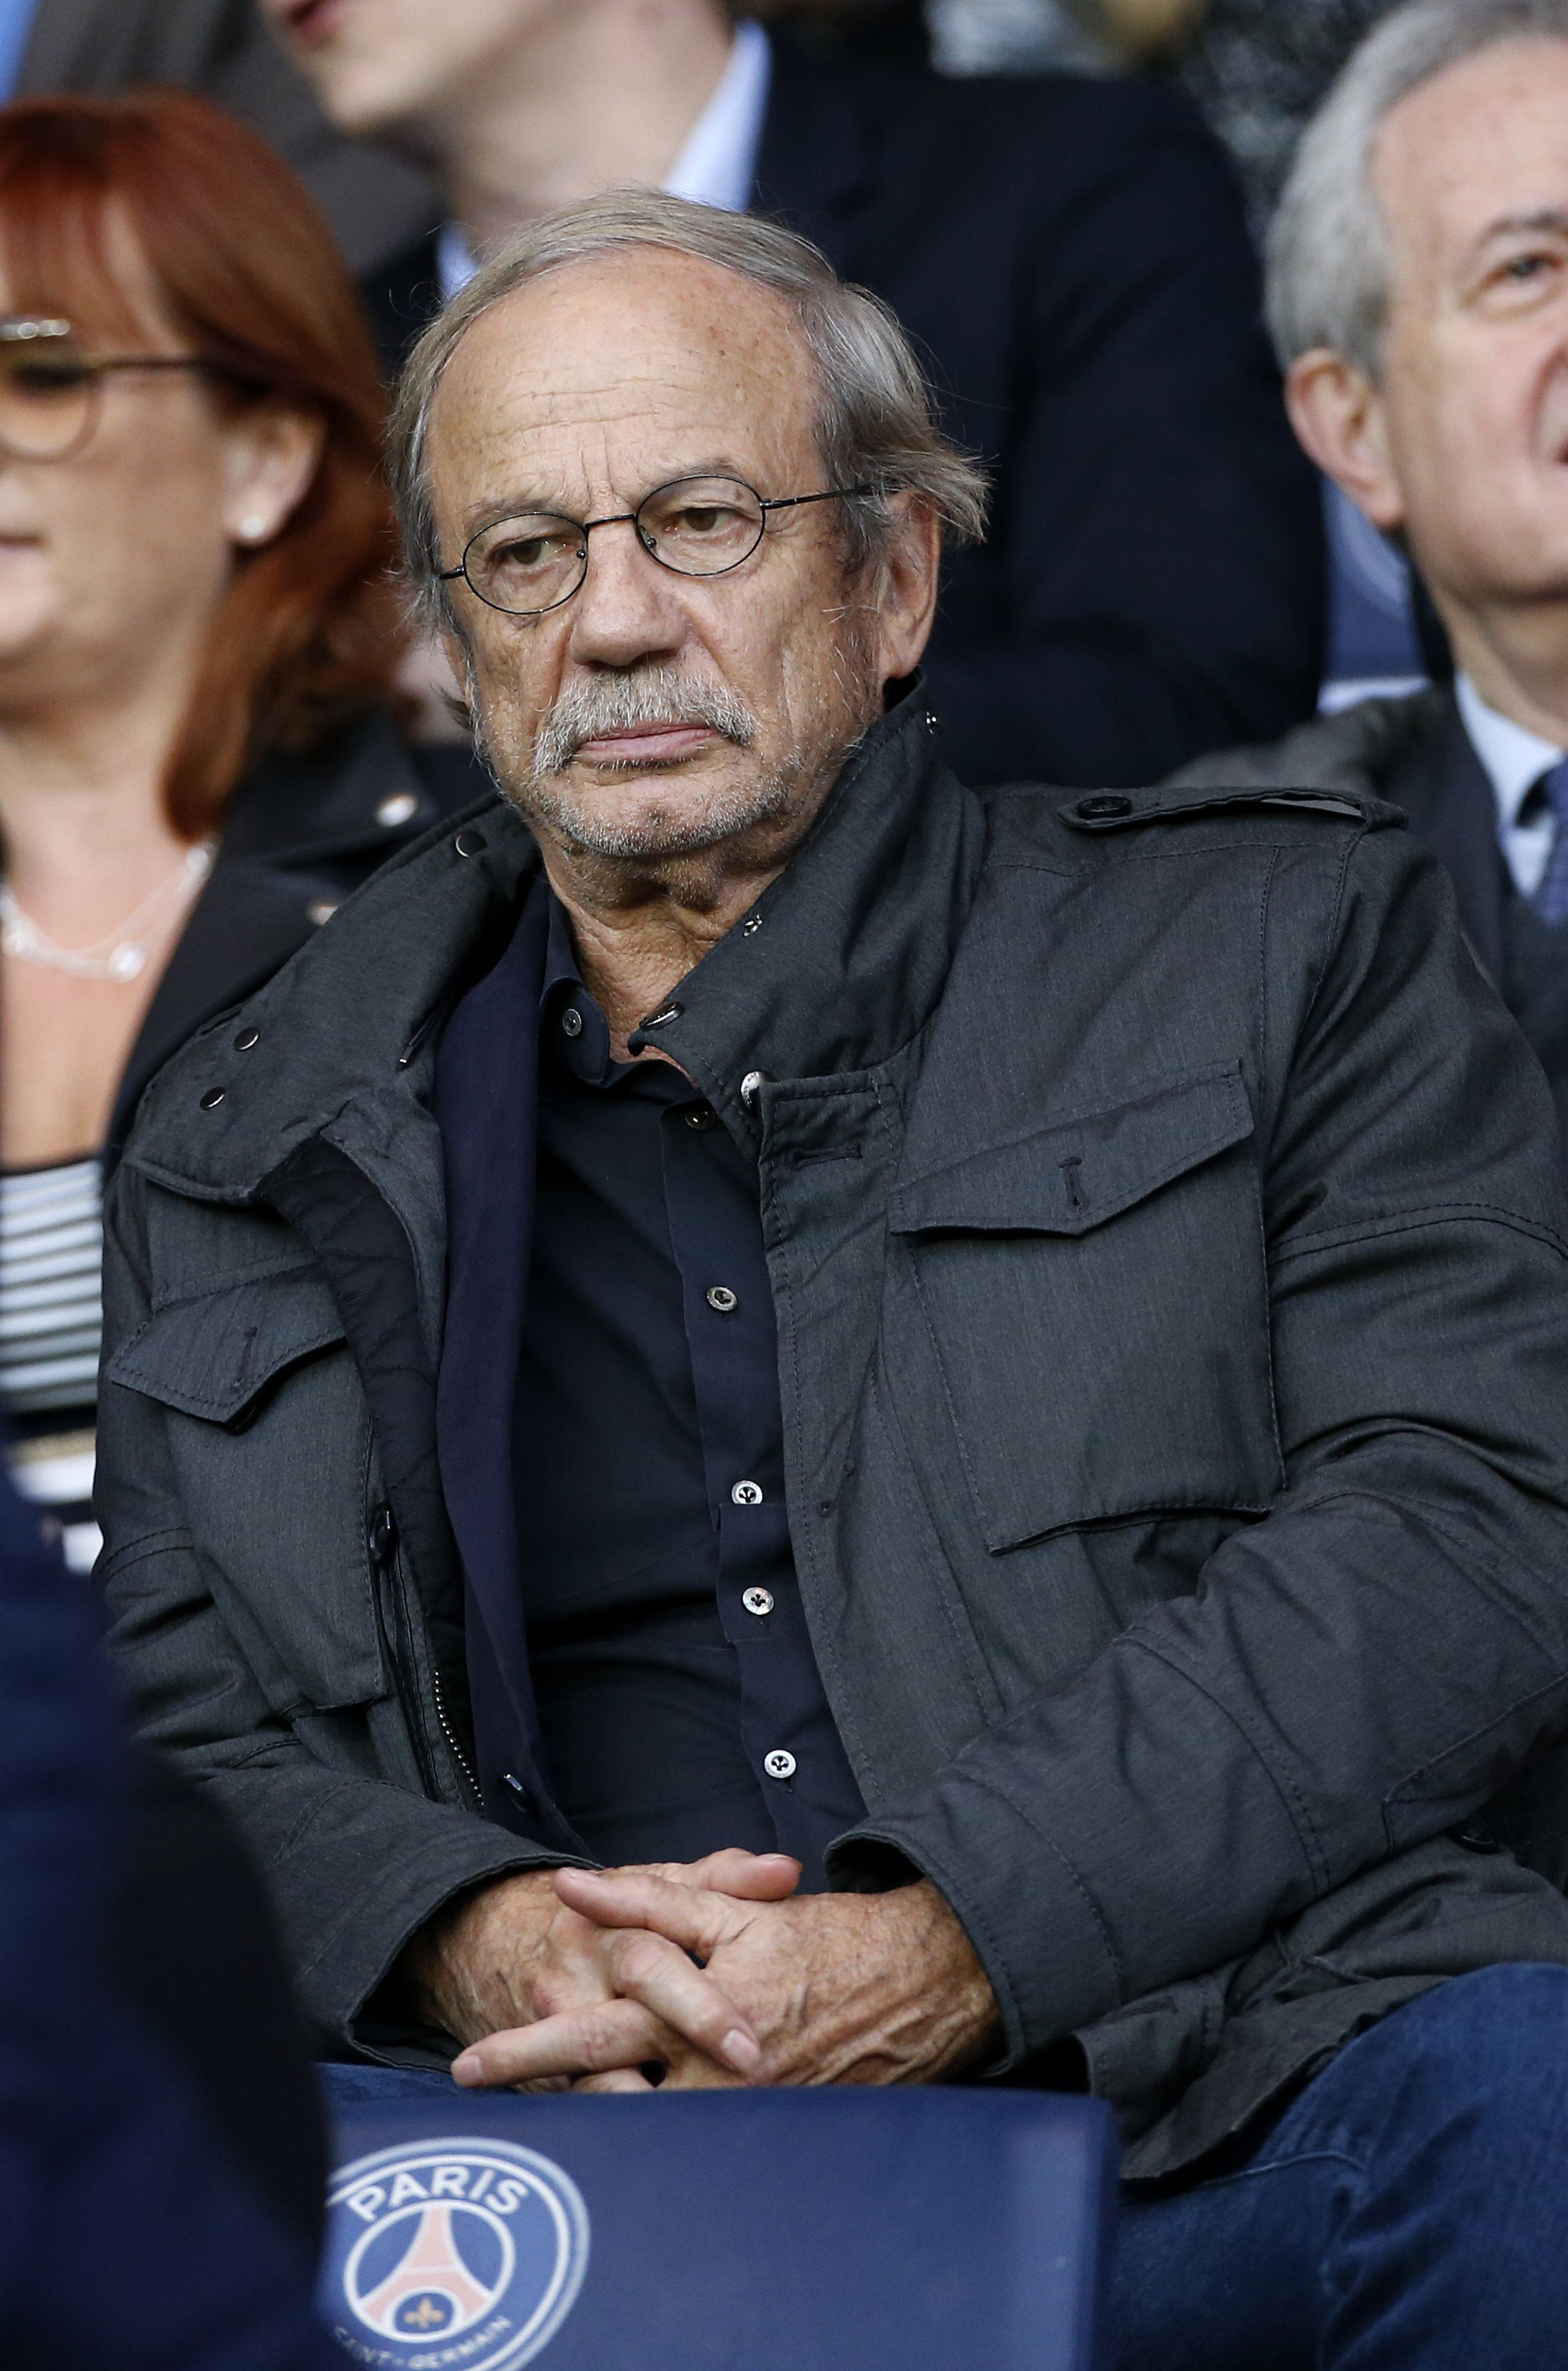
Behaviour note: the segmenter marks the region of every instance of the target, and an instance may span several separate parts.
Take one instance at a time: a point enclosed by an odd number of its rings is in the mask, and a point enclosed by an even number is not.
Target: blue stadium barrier
[[[1098,2102],[1047,2094],[957,2089],[723,2092],[653,2099],[462,2094],[446,2079],[336,2066],[323,2070],[332,2123],[334,2172],[319,2306],[350,2360],[385,2371],[509,2371],[544,2355],[548,2371],[1092,2371],[1114,2203],[1116,2148],[1113,2121]]]

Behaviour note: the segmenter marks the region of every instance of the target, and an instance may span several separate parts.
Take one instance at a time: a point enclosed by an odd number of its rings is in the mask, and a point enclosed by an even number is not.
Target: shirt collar
[[[751,193],[771,82],[771,43],[760,24],[747,20],[737,26],[724,73],[674,161],[663,186],[668,193],[731,211],[744,211]],[[437,235],[436,273],[443,303],[452,301],[478,268],[460,225],[448,221]]]
[[[1500,832],[1516,830],[1525,801],[1540,777],[1562,761],[1564,750],[1507,717],[1483,700],[1466,673],[1456,676],[1456,697],[1466,733],[1491,781],[1496,801]]]

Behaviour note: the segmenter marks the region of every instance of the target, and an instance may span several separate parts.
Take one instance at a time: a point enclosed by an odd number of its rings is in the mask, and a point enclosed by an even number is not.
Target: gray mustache
[[[534,763],[536,774],[545,778],[564,771],[583,744],[606,731],[663,725],[704,725],[744,749],[753,744],[758,727],[749,710],[722,685],[695,681],[673,668],[659,668],[574,685],[561,694],[539,726],[535,738]]]

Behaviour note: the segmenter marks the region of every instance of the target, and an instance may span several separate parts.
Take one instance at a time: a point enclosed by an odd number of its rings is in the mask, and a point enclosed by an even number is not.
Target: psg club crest
[[[530,2150],[500,2141],[458,2138],[407,2144],[363,2157],[342,2169],[332,2183],[321,2296],[326,2321],[351,2359],[386,2371],[515,2371],[545,2349],[572,2308],[589,2255],[589,2221],[580,2192],[559,2167]]]

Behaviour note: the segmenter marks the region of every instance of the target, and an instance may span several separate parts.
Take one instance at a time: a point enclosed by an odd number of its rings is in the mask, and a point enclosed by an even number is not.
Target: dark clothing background
[[[1467,940],[1478,962],[1506,1001],[1547,1074],[1568,1146],[1568,930],[1544,922],[1516,889],[1499,842],[1496,797],[1487,771],[1469,739],[1453,690],[1438,688],[1399,699],[1368,700],[1301,727],[1274,747],[1230,750],[1185,767],[1177,779],[1183,783],[1253,783],[1341,789],[1385,797],[1402,810],[1412,828],[1444,863],[1453,885]]]
[[[443,1043],[436,1096],[454,1210],[469,1208],[475,1173],[515,1180],[453,1261],[442,1373],[444,1440],[470,1438],[515,1371],[512,1429],[516,1542],[472,1642],[504,1628],[533,1679],[545,1771],[555,1803],[588,1850],[605,1863],[696,1858],[729,1845],[796,1855],[808,1888],[824,1884],[824,1851],[864,1810],[826,1705],[801,1607],[787,1522],[776,1337],[755,1171],[687,1079],[667,1062],[616,1063],[605,1018],[581,983],[563,908],[537,884],[502,958],[455,1011]],[[537,1032],[536,1145],[496,1142],[474,1080]],[[523,1743],[482,1717],[477,1724],[478,1771],[488,1798]],[[483,1559],[484,1503],[463,1489],[461,1459],[448,1456],[454,1522]],[[467,1317],[498,1300],[521,1311],[519,1332],[487,1352]],[[768,1777],[764,1756],[783,1747],[798,1764],[786,1782]],[[718,1283],[735,1292],[734,1309],[715,1311],[706,1295]],[[763,1617],[746,1610],[745,1592],[763,1588],[773,1602]],[[492,1672],[474,1672],[476,1701],[495,1701]],[[742,1480],[761,1490],[758,1504],[735,1504],[731,1491]],[[536,1169],[532,1209],[519,1172],[531,1156]]]
[[[779,33],[753,202],[813,238],[842,275],[883,296],[913,335],[934,380],[947,432],[994,474],[993,528],[984,547],[951,552],[927,668],[950,759],[965,779],[1098,784],[1147,782],[1208,747],[1277,732],[1314,708],[1322,656],[1323,551],[1318,481],[1289,431],[1259,314],[1258,273],[1228,160],[1187,102],[1150,84],[1072,76],[963,81],[911,72],[821,68]],[[396,364],[438,301],[432,235],[365,285],[387,363]]]
[[[311,2079],[254,1884],[213,1811],[193,1810],[185,1783],[144,1773],[134,1787],[84,1593],[45,1550],[34,1519],[0,1475],[0,2355],[6,2364],[75,2371],[328,2371],[340,2357],[309,2309],[323,2152]],[[182,1911],[169,1879],[190,1897]]]

